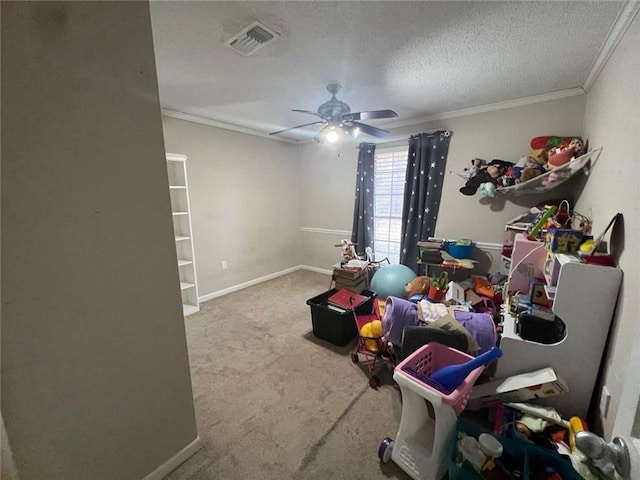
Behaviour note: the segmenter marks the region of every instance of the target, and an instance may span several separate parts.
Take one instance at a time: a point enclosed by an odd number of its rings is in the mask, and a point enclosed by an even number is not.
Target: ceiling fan
[[[275,135],[296,129],[316,125],[325,125],[314,139],[321,143],[325,139],[330,142],[334,142],[343,134],[355,137],[361,132],[372,136],[381,138],[387,135],[388,131],[359,122],[362,120],[371,120],[398,117],[397,113],[392,110],[365,111],[352,113],[349,105],[337,99],[336,95],[343,87],[338,83],[330,83],[325,87],[332,95],[331,99],[319,106],[317,112],[295,109],[291,111],[313,115],[321,118],[321,120],[288,128],[270,133],[270,135]]]

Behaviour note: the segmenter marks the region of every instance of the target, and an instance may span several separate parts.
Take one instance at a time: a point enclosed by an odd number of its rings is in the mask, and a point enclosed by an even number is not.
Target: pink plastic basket
[[[444,366],[462,364],[474,358],[470,355],[438,343],[432,342],[420,348],[395,367],[395,371],[414,382],[440,396],[443,403],[451,406],[458,415],[466,407],[473,385],[483,370],[484,366],[478,367],[469,374],[461,385],[453,391],[447,390],[431,381],[428,376]]]

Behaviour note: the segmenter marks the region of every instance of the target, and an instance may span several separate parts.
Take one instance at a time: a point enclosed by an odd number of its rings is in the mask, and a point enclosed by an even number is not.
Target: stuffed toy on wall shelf
[[[580,137],[574,136],[565,137],[555,136],[539,136],[532,139],[530,143],[531,150],[515,164],[508,161],[494,159],[486,165],[480,166],[473,176],[459,175],[467,180],[465,184],[459,191],[464,195],[473,196],[479,189],[483,196],[494,197],[499,190],[506,189],[511,191],[519,185],[527,182],[539,176],[544,175],[543,186],[551,188],[559,182],[556,176],[551,175],[549,171],[565,165],[573,159],[581,156],[587,151],[587,147]],[[471,166],[474,167],[479,159],[474,159]],[[471,167],[464,172],[474,172]]]
[[[495,186],[500,184],[500,178],[514,163],[502,160],[494,159],[485,166],[480,168],[474,176],[468,179],[464,187],[461,187],[459,191],[465,195],[471,196],[475,194],[480,186],[485,183],[490,183]]]

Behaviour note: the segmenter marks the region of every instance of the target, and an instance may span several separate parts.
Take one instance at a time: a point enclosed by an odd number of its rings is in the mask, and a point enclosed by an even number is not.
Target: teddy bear
[[[529,165],[523,168],[521,174],[516,182],[517,183],[523,183],[536,177],[540,175],[545,172],[541,165]]]
[[[494,159],[485,166],[479,169],[479,171],[472,177],[468,179],[465,185],[458,190],[463,194],[471,196],[475,194],[480,186],[485,183],[491,183],[494,187],[500,184],[500,178],[514,163],[502,160]]]
[[[427,276],[417,276],[410,282],[405,285],[405,297],[409,298],[415,295],[424,295],[428,294],[431,283],[431,279]]]

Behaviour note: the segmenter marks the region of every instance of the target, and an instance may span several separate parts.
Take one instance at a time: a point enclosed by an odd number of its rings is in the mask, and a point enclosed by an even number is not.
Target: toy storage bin
[[[482,433],[489,433],[499,440],[503,447],[503,453],[499,460],[512,469],[521,472],[521,480],[529,480],[529,461],[525,447],[521,442],[509,439],[496,435],[474,423],[460,417],[457,422],[455,431],[451,438],[448,459],[448,480],[481,480],[484,478],[466,461],[460,465],[458,462],[458,433],[462,432],[474,437],[477,439]]]
[[[395,368],[393,377],[400,387],[403,401],[401,421],[396,440],[384,439],[378,453],[382,461],[392,460],[415,480],[440,480],[447,472],[447,455],[450,439],[455,430],[457,416],[466,406],[472,386],[483,370],[485,366],[478,367],[470,373],[459,387],[452,391],[444,393],[431,384],[426,377],[444,366],[464,363],[474,358],[457,350],[432,342],[418,349]],[[407,368],[417,372],[421,379],[407,372]]]
[[[476,438],[483,433],[489,433],[495,436],[503,446],[504,451],[501,460],[507,465],[520,471],[522,480],[528,480],[541,477],[547,467],[551,467],[565,480],[583,480],[582,476],[574,470],[571,462],[554,452],[539,447],[530,442],[523,441],[515,438],[509,438],[497,435],[461,417],[457,423],[455,432],[451,439],[448,460],[449,467],[448,476],[449,480],[482,480],[482,476],[476,472],[468,462],[458,465],[457,460],[457,432],[463,432]]]
[[[463,259],[467,259],[471,258],[475,247],[475,242],[472,242],[468,245],[457,245],[456,242],[447,242],[445,245],[445,249],[449,254],[455,258]]]
[[[308,300],[306,303],[310,306],[311,312],[313,333],[316,337],[327,341],[337,346],[344,346],[357,336],[357,328],[353,312],[328,305],[327,299],[338,291],[334,288]],[[370,298],[355,309],[355,313],[364,315],[372,313],[373,309],[374,300],[378,295],[374,292],[366,289],[359,293]]]

